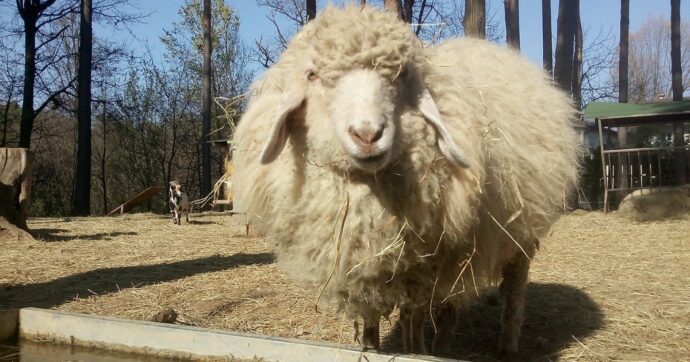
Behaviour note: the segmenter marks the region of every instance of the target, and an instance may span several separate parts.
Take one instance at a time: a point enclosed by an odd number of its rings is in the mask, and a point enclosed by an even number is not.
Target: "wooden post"
[[[604,180],[604,212],[607,213],[608,211],[608,177],[606,169],[606,164],[604,152],[604,141],[603,136],[602,123],[601,119],[597,118],[598,127],[600,142],[600,148],[602,164],[602,173]]]

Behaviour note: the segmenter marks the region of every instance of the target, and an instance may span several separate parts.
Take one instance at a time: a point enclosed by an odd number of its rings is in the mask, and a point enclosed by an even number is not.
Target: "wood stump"
[[[19,238],[26,237],[31,238],[26,222],[28,216],[28,212],[30,200],[32,167],[32,154],[30,150],[23,148],[0,148],[0,237],[15,237]]]

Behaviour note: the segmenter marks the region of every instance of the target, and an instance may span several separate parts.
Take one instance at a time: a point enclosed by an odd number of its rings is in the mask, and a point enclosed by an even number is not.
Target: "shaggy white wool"
[[[447,300],[460,303],[473,296],[475,290],[500,280],[502,267],[522,248],[531,254],[539,237],[546,233],[576,183],[580,142],[572,124],[573,111],[567,98],[549,83],[542,71],[512,51],[479,40],[456,39],[434,48],[422,48],[409,28],[393,15],[365,7],[347,7],[343,9],[328,8],[298,33],[278,62],[253,85],[254,95],[235,135],[234,180],[237,206],[250,214],[278,255],[279,264],[293,280],[314,289],[324,302],[335,304],[352,317],[387,315],[396,305],[415,308]],[[391,164],[374,175],[352,169],[328,119],[330,99],[326,91],[309,87],[305,72],[316,71],[326,89],[348,70],[370,68],[403,88],[396,115],[398,129]],[[460,147],[470,167],[465,169],[450,164],[439,150],[437,133],[418,109],[419,96],[425,88],[431,93],[456,144]],[[261,165],[261,154],[276,118],[294,93],[302,93],[305,100],[290,107],[289,142],[271,164]]]

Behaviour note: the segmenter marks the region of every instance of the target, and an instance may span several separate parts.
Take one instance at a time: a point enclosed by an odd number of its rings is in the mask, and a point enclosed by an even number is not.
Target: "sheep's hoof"
[[[513,343],[508,343],[502,338],[499,344],[499,352],[501,356],[501,361],[518,361],[519,357],[517,344]]]
[[[379,330],[378,326],[374,327],[365,327],[363,332],[362,341],[363,346],[365,351],[368,350],[379,350],[380,348],[379,334]]]

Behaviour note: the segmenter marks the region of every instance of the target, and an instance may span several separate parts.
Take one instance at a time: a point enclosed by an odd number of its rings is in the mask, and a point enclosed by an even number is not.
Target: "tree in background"
[[[574,50],[572,64],[572,79],[571,92],[574,105],[580,110],[583,108],[582,89],[582,75],[583,53],[583,49],[584,43],[582,27],[579,10],[575,14],[575,29]]]
[[[303,0],[256,0],[257,5],[268,9],[268,20],[272,23],[274,30],[274,36],[268,40],[261,38],[255,41],[256,47],[256,51],[253,56],[254,60],[266,68],[270,67],[276,61],[278,56],[287,48],[289,38],[305,24],[309,19],[307,11],[307,1]],[[287,22],[285,27],[280,25]]]
[[[556,84],[562,89],[572,95],[573,63],[575,36],[577,25],[577,19],[579,16],[579,0],[559,0],[559,9],[557,23],[557,39],[555,56],[554,77]]]
[[[671,63],[672,85],[672,97],[673,101],[682,101],[684,91],[682,79],[681,56],[681,30],[680,7],[680,0],[671,0]],[[683,150],[679,150],[674,157],[674,177],[676,185],[684,185],[688,182],[686,169],[687,161],[687,153]],[[675,123],[673,127],[674,143],[674,147],[685,147],[684,132],[684,123]]]
[[[620,32],[618,73],[619,77],[619,97],[618,101],[621,103],[628,103],[628,62],[629,54],[628,50],[629,36],[629,10],[630,0],[621,0]]]
[[[542,0],[542,29],[543,35],[542,39],[543,43],[543,66],[546,71],[548,71],[551,76],[553,76],[553,58],[552,41],[551,18],[551,9],[550,0]]]
[[[76,82],[76,77],[65,81],[56,81],[50,78],[59,78],[60,74],[54,74],[52,67],[73,55],[67,54],[55,43],[60,43],[64,33],[76,24],[64,21],[80,13],[80,0],[63,0],[59,2],[55,0],[16,0],[17,12],[22,20],[21,24],[8,23],[0,25],[2,29],[14,36],[24,36],[24,87],[23,92],[19,147],[30,147],[35,118],[48,106],[58,101]],[[96,0],[93,4],[93,18],[111,24],[119,25],[127,24],[141,17],[141,15],[125,11],[131,0]],[[39,105],[35,106],[38,99]]]
[[[384,0],[384,9],[391,11],[397,14],[399,18],[404,20],[405,18],[402,7],[401,0]]]
[[[515,49],[520,50],[520,40],[519,17],[519,0],[504,0],[505,14],[506,40],[509,46]]]
[[[485,39],[486,37],[486,7],[485,0],[465,0],[465,11],[462,23],[463,25],[465,35]]]
[[[201,192],[202,198],[211,192],[211,161],[209,137],[211,121],[212,91],[212,19],[211,15],[212,11],[211,4],[211,0],[204,0],[203,9],[203,78],[202,101],[202,135],[201,139],[202,161],[202,174],[200,186]]]
[[[37,49],[43,46],[48,42],[52,41],[59,33],[54,34],[49,37],[37,47],[36,42],[36,35],[39,31],[41,27],[49,24],[42,19],[50,15],[45,15],[47,10],[54,5],[56,0],[46,0],[42,2],[39,0],[17,0],[17,10],[23,21],[24,25],[24,35],[25,40],[24,49],[24,86],[23,91],[21,123],[19,147],[29,148],[31,144],[31,136],[35,116],[44,106],[42,105],[38,112],[34,109],[34,86],[36,75],[36,55]]]
[[[683,94],[684,90],[682,78],[681,53],[681,29],[680,6],[680,0],[671,0],[671,65],[673,101],[683,101]]]
[[[634,32],[630,34],[629,43],[629,54],[628,71],[629,89],[628,93],[630,102],[641,103],[655,101],[659,99],[672,99],[672,83],[671,44],[671,25],[667,18],[659,17],[650,17]],[[690,22],[682,21],[680,25],[681,39],[681,69],[690,69]],[[682,89],[687,89],[690,85],[690,72],[685,72],[681,74]]]
[[[91,0],[81,0],[79,43],[78,90],[78,110],[77,114],[78,128],[77,160],[72,209],[72,215],[79,216],[86,216],[90,215],[91,173],[91,82],[92,60],[92,5]]]
[[[5,46],[5,39],[0,39],[0,103],[0,120],[1,124],[0,135],[0,147],[6,147],[17,142],[19,130],[17,126],[19,122],[21,114],[21,109],[19,105],[18,98],[21,94],[21,87],[22,77],[16,70],[21,63],[19,55],[11,51],[11,47]]]
[[[313,20],[316,16],[316,0],[306,0],[306,9],[308,21]]]

